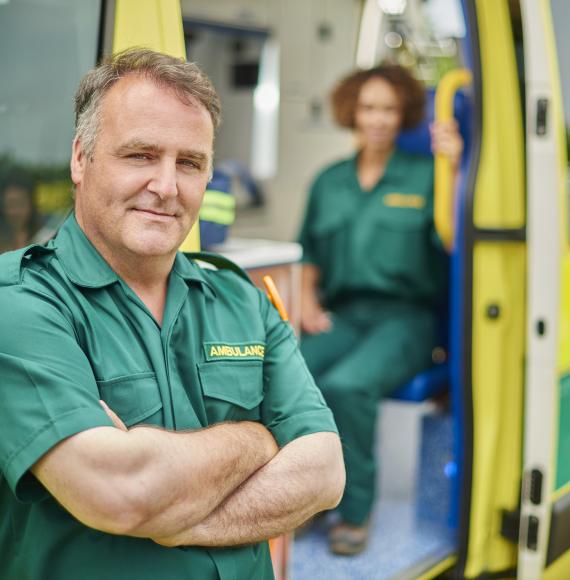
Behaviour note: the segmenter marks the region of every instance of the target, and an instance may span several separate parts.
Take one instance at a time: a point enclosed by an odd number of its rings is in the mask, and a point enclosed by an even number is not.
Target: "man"
[[[259,291],[221,260],[219,270],[203,269],[177,249],[196,219],[212,166],[213,135],[220,118],[218,98],[206,77],[193,65],[145,49],[126,51],[87,74],[76,94],[76,129],[70,170],[75,187],[75,210],[51,243],[0,256],[0,466],[0,506],[4,523],[0,530],[0,576],[3,580],[53,578],[58,580],[272,578],[266,539],[293,529],[316,512],[336,506],[343,491],[344,470],[336,427],[303,362],[291,330]]]

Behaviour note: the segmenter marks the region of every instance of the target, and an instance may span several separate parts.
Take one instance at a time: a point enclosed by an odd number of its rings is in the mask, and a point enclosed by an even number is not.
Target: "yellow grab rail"
[[[452,249],[454,237],[454,219],[453,210],[454,188],[454,172],[449,159],[443,154],[436,154],[434,172],[434,220],[437,233],[448,251]],[[466,69],[457,69],[449,72],[439,81],[435,96],[435,121],[449,121],[453,119],[454,113],[454,95],[460,88],[471,84],[472,80],[471,72]]]

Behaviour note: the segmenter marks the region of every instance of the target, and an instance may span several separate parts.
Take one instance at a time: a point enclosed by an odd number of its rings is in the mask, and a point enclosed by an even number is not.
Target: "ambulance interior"
[[[431,155],[429,125],[434,118],[435,87],[447,71],[463,67],[465,30],[461,2],[396,2],[365,2],[359,12],[352,3],[291,3],[276,22],[280,28],[216,23],[193,11],[184,21],[188,58],[199,62],[212,77],[225,105],[225,121],[216,142],[216,166],[231,172],[236,189],[237,219],[231,230],[231,236],[295,239],[311,174],[324,164],[350,151],[350,138],[332,125],[327,98],[334,81],[357,65],[364,68],[386,59],[410,66],[426,85],[427,101],[426,119],[420,126],[402,134],[397,145],[406,151]],[[378,501],[373,520],[373,531],[369,549],[360,556],[344,559],[328,554],[325,519],[294,542],[290,572],[294,578],[320,577],[328,569],[338,578],[385,577],[404,573],[413,577],[454,553],[458,518],[456,433],[449,390],[449,297],[443,297],[438,310],[440,321],[440,346],[433,352],[434,364],[381,404],[377,451],[379,463]],[[464,174],[467,169],[471,116],[469,88],[455,95],[455,112],[465,144]],[[451,10],[451,16],[441,19],[441,10]],[[288,40],[294,26],[297,43]],[[260,185],[252,193],[251,178]],[[348,34],[347,21],[352,24],[352,39]]]

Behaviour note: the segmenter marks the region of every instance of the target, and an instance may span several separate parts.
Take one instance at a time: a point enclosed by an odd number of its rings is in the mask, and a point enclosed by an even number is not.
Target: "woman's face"
[[[19,186],[12,185],[6,188],[3,197],[3,211],[6,221],[14,227],[18,228],[25,226],[30,218],[32,211],[32,203],[27,191]]]
[[[355,112],[355,129],[361,147],[371,150],[385,150],[391,148],[400,130],[403,115],[401,99],[396,91],[390,83],[380,78],[370,78],[361,88]]]

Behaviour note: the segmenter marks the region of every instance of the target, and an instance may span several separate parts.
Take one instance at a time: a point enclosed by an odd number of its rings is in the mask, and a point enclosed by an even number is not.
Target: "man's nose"
[[[157,195],[162,199],[178,196],[177,179],[177,169],[176,162],[166,159],[160,161],[160,163],[156,165],[154,173],[148,185],[148,190]]]

